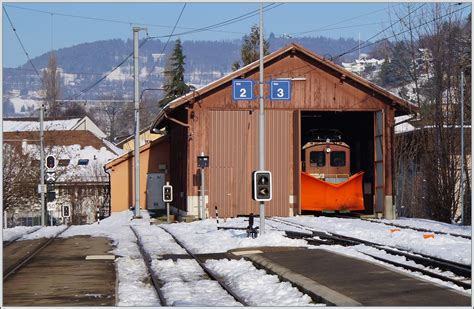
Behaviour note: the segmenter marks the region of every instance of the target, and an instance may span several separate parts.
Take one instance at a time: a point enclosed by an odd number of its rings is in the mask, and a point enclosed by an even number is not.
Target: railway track
[[[401,267],[411,271],[417,271],[425,275],[445,281],[453,283],[466,289],[471,289],[471,266],[453,262],[400,248],[387,246],[351,237],[341,235],[334,233],[317,231],[303,225],[274,218],[269,220],[290,226],[296,227],[301,229],[306,232],[285,231],[288,237],[293,238],[305,239],[309,243],[315,245],[335,245],[352,246],[362,244],[380,250],[385,251],[388,255],[397,256],[401,256],[416,263],[432,269],[438,268],[443,271],[448,271],[463,278],[463,279],[448,277],[432,271],[400,263],[363,252],[359,252],[373,258],[397,267]],[[310,237],[307,233],[311,233]]]
[[[404,229],[408,229],[420,232],[437,234],[442,235],[446,235],[450,236],[463,238],[471,240],[472,238],[471,236],[467,235],[460,234],[454,233],[450,233],[437,230],[432,230],[421,228],[414,227],[386,222],[380,221],[382,220],[367,218],[361,218],[360,215],[354,214],[349,215],[347,214],[331,214],[324,217],[334,218],[333,217],[337,218],[350,219],[358,219],[369,222],[381,224],[389,226],[396,227]]]
[[[213,280],[217,281],[222,288],[233,297],[236,301],[240,303],[244,306],[251,306],[247,302],[234,292],[220,277],[206,266],[204,261],[194,254],[180,241],[169,231],[165,227],[160,226],[161,230],[162,229],[170,235],[178,245],[182,247],[187,253],[190,256],[195,260],[207,275]]]
[[[161,290],[162,285],[161,287],[160,281],[156,276],[153,271],[151,265],[152,259],[148,252],[144,249],[143,244],[140,239],[138,233],[133,227],[134,226],[130,226],[130,228],[133,232],[137,239],[137,243],[139,248],[139,250],[144,260],[152,283],[160,301],[161,306],[166,306],[166,300]]]
[[[7,267],[3,270],[3,279],[4,281],[10,277],[10,276],[16,272],[22,267],[25,265],[34,257],[45,248],[53,242],[56,238],[67,230],[68,230],[70,226],[67,226],[65,229],[58,233],[54,236],[46,239],[42,241],[24,256],[20,257],[18,261]]]
[[[38,228],[32,230],[27,232],[28,233],[22,234],[8,241],[3,242],[3,248],[5,248],[9,246],[19,239],[27,235],[35,232],[39,230],[42,227],[38,227]]]
[[[360,219],[362,220],[386,225],[405,229],[409,229],[421,232],[438,234],[464,238],[467,239],[471,240],[472,238],[471,236],[453,233],[449,233],[440,231],[436,231],[420,228],[413,227],[395,224],[393,223],[384,222],[374,219]]]

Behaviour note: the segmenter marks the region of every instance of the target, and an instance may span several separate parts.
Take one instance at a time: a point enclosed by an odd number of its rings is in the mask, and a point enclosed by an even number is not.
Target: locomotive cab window
[[[342,151],[333,151],[335,152],[331,152],[330,158],[330,162],[331,166],[338,167],[345,166],[346,164],[346,153]]]
[[[310,154],[310,165],[313,166],[322,167],[326,165],[325,158],[325,153],[322,151],[311,151]]]

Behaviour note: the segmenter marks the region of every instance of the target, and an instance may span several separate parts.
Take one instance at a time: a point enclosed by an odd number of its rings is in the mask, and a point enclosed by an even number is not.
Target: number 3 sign
[[[273,100],[291,100],[291,92],[290,81],[288,80],[280,80],[276,81],[270,81],[270,99]]]
[[[232,85],[232,96],[233,100],[253,100],[254,98],[254,81],[252,80],[245,80],[239,79],[241,80],[233,80]]]

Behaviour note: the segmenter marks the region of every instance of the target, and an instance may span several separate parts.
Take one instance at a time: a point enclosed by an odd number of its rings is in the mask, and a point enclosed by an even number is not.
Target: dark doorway
[[[342,134],[342,141],[346,143],[351,149],[350,158],[350,171],[352,175],[360,171],[365,171],[363,180],[364,202],[365,210],[360,213],[367,214],[373,214],[374,178],[374,112],[323,112],[301,111],[301,146],[304,146],[310,139],[309,132],[314,129],[329,130],[334,129],[339,130]],[[301,162],[305,162],[304,151],[301,151]]]

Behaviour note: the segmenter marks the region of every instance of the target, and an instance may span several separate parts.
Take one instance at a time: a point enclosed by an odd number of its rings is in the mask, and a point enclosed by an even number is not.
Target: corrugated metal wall
[[[258,204],[251,199],[251,175],[253,171],[258,169],[258,111],[227,111],[209,111],[210,125],[209,130],[209,154],[210,158],[209,177],[209,205],[211,216],[215,215],[214,206],[218,206],[219,216],[229,217],[241,214],[258,213]],[[273,201],[266,203],[266,215],[278,215],[287,216],[289,211],[290,179],[291,175],[289,172],[291,168],[290,155],[292,148],[291,144],[293,131],[291,111],[266,110],[266,168],[273,173]]]

